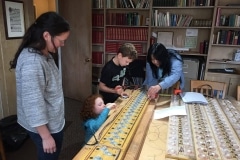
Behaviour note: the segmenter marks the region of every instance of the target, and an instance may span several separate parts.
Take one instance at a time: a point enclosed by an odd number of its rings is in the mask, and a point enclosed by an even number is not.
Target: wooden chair
[[[191,80],[190,83],[191,92],[197,92],[201,93],[205,96],[218,98],[220,99],[224,99],[225,97],[226,90],[226,86],[227,86],[225,82],[210,81],[206,80]]]

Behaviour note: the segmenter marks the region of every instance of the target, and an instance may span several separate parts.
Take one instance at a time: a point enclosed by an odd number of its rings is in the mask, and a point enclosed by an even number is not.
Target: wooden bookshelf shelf
[[[240,47],[240,45],[236,45],[226,44],[212,44],[212,47],[237,47],[235,48]]]
[[[92,42],[92,46],[102,46],[100,47],[104,46],[104,43],[98,43]]]
[[[209,48],[209,55],[207,60],[206,67],[205,79],[210,80],[214,80],[228,83],[227,84],[228,86],[227,92],[228,91],[227,95],[231,96],[236,97],[236,89],[240,82],[239,81],[240,75],[236,74],[234,78],[233,75],[235,74],[229,74],[209,72],[208,69],[219,69],[232,68],[235,70],[240,70],[240,62],[232,61],[233,56],[236,50],[240,48],[240,4],[239,0],[216,0],[214,8],[213,19],[213,24],[211,30],[211,34]],[[235,5],[228,5],[233,4]]]
[[[190,7],[192,6],[186,7],[181,6],[179,7],[166,7],[168,6],[164,7],[160,7],[154,6],[151,8],[156,9],[181,9],[179,10],[184,9],[212,9],[215,7],[213,6],[194,6]]]
[[[200,27],[188,26],[184,27],[174,26],[165,27],[155,26],[150,27],[153,29],[211,29],[211,27],[204,27],[198,26]]]
[[[190,56],[194,56],[207,57],[208,55],[207,54],[203,54],[191,52],[180,52],[180,55]]]
[[[140,11],[148,11],[149,13],[149,8],[106,8],[106,10],[113,10],[126,11],[135,11],[133,12]]]
[[[209,60],[209,63],[213,63],[226,64],[231,64],[240,65],[240,62],[236,61],[226,60],[228,61],[220,60]]]

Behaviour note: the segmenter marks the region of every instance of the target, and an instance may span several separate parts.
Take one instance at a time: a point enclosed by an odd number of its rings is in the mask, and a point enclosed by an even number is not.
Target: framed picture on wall
[[[23,2],[19,1],[3,0],[2,0],[3,4],[3,14],[5,27],[6,39],[11,39],[22,38],[25,32],[25,28],[24,13]]]

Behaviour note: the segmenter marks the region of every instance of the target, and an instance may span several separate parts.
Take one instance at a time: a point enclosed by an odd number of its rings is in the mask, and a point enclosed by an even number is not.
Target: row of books
[[[219,8],[217,9],[216,24],[214,25],[219,26],[225,26],[236,27],[240,27],[240,15],[235,14],[225,15],[221,14],[221,8]]]
[[[93,30],[92,33],[92,43],[98,43],[103,44],[104,42],[104,32],[99,30]]]
[[[132,0],[106,0],[106,8],[149,8],[150,3],[149,0],[140,0],[136,1]]]
[[[169,12],[164,13],[162,12],[157,11],[159,10],[154,10],[152,16],[152,25],[155,26],[167,27],[172,26],[185,26],[185,27],[189,26],[193,18],[194,17],[190,15],[186,15],[180,14],[182,15],[174,14],[173,14]]]
[[[92,54],[92,63],[95,64],[103,64],[103,52],[93,51]]]
[[[212,25],[212,20],[210,19],[192,19],[191,24],[190,22],[190,26],[197,27],[211,27]]]
[[[107,16],[107,25],[121,25],[138,26],[143,25],[143,21],[144,17],[143,15],[138,14],[138,12],[131,12],[127,13],[108,13]]]
[[[188,7],[195,6],[214,6],[215,0],[153,0],[153,6],[158,7],[165,7],[169,6],[176,7],[185,7],[190,6]],[[140,0],[136,1],[132,0],[106,0],[106,8],[149,8],[150,3],[149,0]],[[104,8],[103,3],[104,0],[93,0],[92,7],[95,8]]]
[[[107,54],[108,53],[117,53],[119,48],[122,44],[124,42],[106,42],[105,49]],[[93,51],[92,54],[92,63],[95,64],[103,64],[103,58],[104,60],[103,56],[104,52],[100,51]],[[141,43],[132,43],[135,47],[137,51],[137,53],[140,55],[145,54],[147,53],[143,53],[143,44]]]
[[[104,25],[104,14],[100,13],[96,13],[92,14],[92,26],[97,27],[103,27]]]
[[[122,44],[124,42],[106,42],[105,49],[107,53],[117,53],[117,52],[119,48]],[[143,44],[141,43],[132,43],[135,47],[137,51],[138,54],[143,54]]]
[[[92,0],[92,8],[104,8],[103,4],[104,0]]]
[[[143,28],[129,27],[107,27],[106,30],[106,40],[119,40],[136,41],[147,41],[148,35],[148,28],[142,27]]]
[[[240,31],[228,30],[221,30],[219,31],[213,35],[213,44],[223,44],[236,45],[240,45]]]
[[[215,0],[153,0],[153,6],[166,7],[168,6],[177,7],[199,6],[214,6]]]
[[[152,19],[152,25],[155,26],[184,26],[205,27],[211,27],[212,23],[212,20],[206,19],[195,19],[190,15],[182,15],[172,14],[168,12],[164,13],[160,12],[158,14],[158,10],[155,10]],[[107,25],[124,25],[137,26],[141,26],[146,25],[145,23],[147,18],[145,16],[141,15],[136,12],[133,12],[129,13],[107,13],[106,22],[107,20]],[[98,14],[94,13],[92,17],[92,25],[95,27],[103,27],[104,25],[104,15],[100,13]]]

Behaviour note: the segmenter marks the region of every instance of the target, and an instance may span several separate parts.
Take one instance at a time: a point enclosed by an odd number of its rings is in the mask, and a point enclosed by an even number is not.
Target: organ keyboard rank
[[[80,151],[74,158],[74,160],[118,160],[123,159],[133,138],[145,111],[149,103],[146,93],[138,89],[139,90],[133,90],[128,99],[122,99],[122,101],[116,112],[111,114],[110,116],[99,130],[99,131],[95,133],[95,137],[93,137],[89,140],[88,144],[96,144],[94,145],[85,145]]]
[[[170,116],[168,126],[168,133],[166,155],[167,158],[176,159],[181,159],[212,160],[240,160],[240,112],[229,100],[225,99],[224,100],[218,99],[208,98],[209,105],[193,104],[186,104],[187,116]]]

